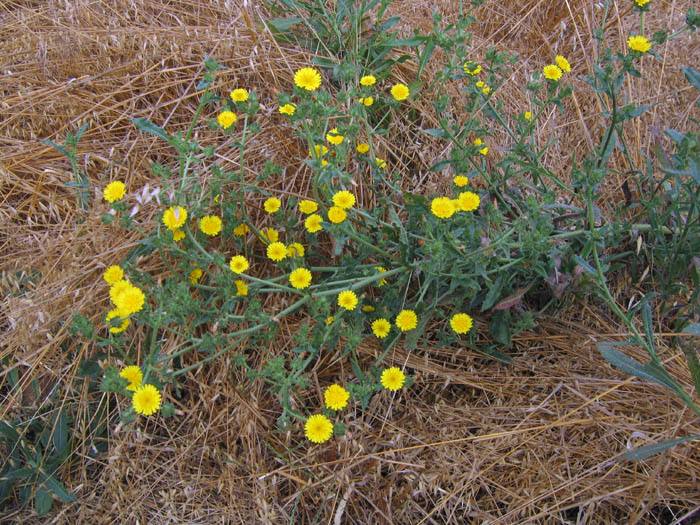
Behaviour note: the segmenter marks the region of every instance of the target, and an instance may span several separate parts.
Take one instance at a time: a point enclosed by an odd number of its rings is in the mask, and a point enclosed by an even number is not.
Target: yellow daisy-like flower
[[[483,94],[485,95],[489,94],[491,90],[489,86],[483,81],[479,81],[474,85],[480,89],[481,89]]]
[[[247,90],[242,88],[234,89],[230,94],[230,98],[235,102],[244,102],[248,100],[249,94]]]
[[[287,255],[290,257],[303,257],[305,254],[305,250],[302,244],[298,243],[299,242],[294,242],[289,245]]]
[[[451,328],[458,334],[466,334],[472,328],[473,324],[473,320],[468,314],[464,313],[457,313],[451,318],[450,323]]]
[[[274,261],[280,261],[287,257],[287,247],[283,243],[279,242],[274,242],[267,246],[267,257]]]
[[[202,232],[209,236],[215,236],[221,231],[222,227],[222,223],[221,219],[217,216],[210,216],[201,217],[199,225]]]
[[[628,37],[627,43],[630,49],[641,53],[645,53],[651,49],[651,44],[647,38],[643,36],[638,35],[634,36],[635,35]]]
[[[141,385],[143,378],[142,371],[140,367],[132,365],[126,367],[120,371],[119,376],[126,379],[129,383],[125,389],[131,391],[136,391]]]
[[[464,71],[465,73],[473,76],[476,75],[481,72],[482,69],[480,64],[471,61],[467,61],[463,66]]]
[[[356,147],[358,153],[363,154],[367,153],[370,149],[370,148],[369,144],[363,143],[359,143]]]
[[[328,217],[331,222],[335,224],[341,223],[346,219],[347,215],[345,210],[338,206],[332,206],[328,211]]]
[[[480,204],[480,199],[479,195],[473,192],[468,191],[460,193],[457,200],[458,204],[459,210],[467,212],[477,210]]]
[[[249,269],[250,265],[248,261],[245,257],[241,255],[237,255],[232,257],[229,264],[230,269],[237,274],[245,273],[244,272]]]
[[[198,268],[194,268],[190,273],[189,276],[189,280],[191,284],[196,284],[199,280],[202,277],[203,273],[202,269]]]
[[[234,235],[239,236],[244,236],[249,230],[250,229],[247,224],[243,223],[241,223],[241,224],[235,227],[233,231]]]
[[[131,284],[129,281],[123,279],[118,281],[111,286],[109,292],[111,301],[116,304],[116,300],[119,295],[126,290],[133,286]]]
[[[392,327],[390,323],[387,319],[381,318],[374,321],[371,326],[373,334],[378,338],[382,339],[388,336]]]
[[[112,203],[123,198],[125,194],[126,190],[125,184],[120,181],[113,181],[106,186],[103,192],[103,198],[110,203]]]
[[[227,129],[235,123],[237,118],[234,112],[228,111],[224,111],[217,116],[217,122],[222,128]]]
[[[558,54],[555,58],[556,65],[564,72],[570,72],[572,68],[570,64],[566,58]]]
[[[185,232],[180,229],[177,229],[173,231],[173,239],[176,243],[177,242],[185,238],[186,236]]]
[[[148,384],[138,387],[133,396],[132,401],[134,409],[137,413],[148,416],[153,414],[158,411],[161,405],[161,395],[155,386]]]
[[[404,385],[405,381],[405,376],[403,372],[397,367],[391,367],[383,371],[381,375],[381,383],[383,387],[391,391],[397,391]]]
[[[311,149],[309,150],[309,154],[312,158],[316,159],[320,158],[326,154],[329,150],[327,146],[323,145],[314,145],[313,150]]]
[[[545,78],[550,80],[557,81],[561,78],[563,73],[561,68],[555,64],[551,64],[543,67],[543,74]]]
[[[650,1],[648,0],[635,0],[635,2],[639,7],[643,7],[645,5]]]
[[[180,206],[176,206],[168,208],[165,212],[162,219],[164,224],[169,230],[174,231],[178,229],[185,224],[188,214],[186,209]]]
[[[360,84],[364,86],[371,86],[375,84],[376,82],[376,78],[372,75],[365,75],[367,76],[363,76],[360,80]]]
[[[234,283],[236,287],[236,296],[247,296],[248,294],[248,286],[246,282],[241,279],[237,279]]]
[[[309,286],[312,280],[312,274],[308,269],[304,268],[297,268],[291,272],[289,277],[289,281],[292,286],[297,289],[303,289]]]
[[[308,418],[308,419],[305,425],[305,434],[307,438],[314,443],[319,444],[329,440],[333,432],[333,426],[330,420],[325,416],[321,414],[317,414]]]
[[[326,389],[324,393],[324,399],[326,407],[336,411],[341,410],[347,406],[350,395],[350,393],[340,385],[334,384]]]
[[[476,138],[473,143],[474,146],[479,146],[483,145],[483,141],[479,138]],[[486,146],[478,150],[481,155],[485,155],[487,154],[489,149]]]
[[[443,219],[448,219],[454,214],[456,210],[454,204],[450,198],[446,197],[436,197],[431,202],[431,212],[437,217]]]
[[[295,113],[296,107],[296,105],[288,103],[280,107],[279,106],[279,111],[282,115],[283,114],[291,116]]]
[[[302,68],[295,73],[294,78],[295,85],[308,91],[313,91],[319,88],[321,84],[321,75],[316,69],[310,68]]]
[[[114,334],[124,332],[130,324],[130,319],[124,318],[120,326],[110,326],[109,332]],[[118,308],[116,308],[107,313],[105,318],[105,322],[109,323],[113,319],[122,317]]]
[[[524,114],[524,118],[527,120],[531,120],[532,118],[532,113],[530,111],[526,111]]]
[[[458,175],[454,177],[453,181],[455,185],[459,187],[463,187],[467,185],[469,181],[468,177],[462,175]]]
[[[145,294],[137,287],[131,285],[120,293],[116,298],[114,302],[120,312],[122,318],[135,313],[141,311],[145,302]]]
[[[124,274],[122,269],[117,265],[113,265],[109,267],[104,273],[103,278],[107,284],[112,285],[119,281],[123,279]]]
[[[325,321],[326,325],[331,325],[335,320],[334,316],[328,316]]]
[[[315,233],[322,230],[323,228],[321,224],[322,220],[321,216],[317,214],[310,214],[306,219],[304,224],[306,229],[309,233]]]
[[[410,310],[402,310],[397,316],[395,321],[396,325],[400,330],[404,332],[409,331],[416,328],[418,321],[417,316],[414,311]]]
[[[279,238],[279,233],[274,228],[269,227],[264,229],[260,230],[261,235],[264,242],[277,242]]]
[[[374,102],[374,98],[370,96],[366,97],[363,97],[359,98],[359,102],[363,104],[364,106],[368,107],[372,106]]]
[[[381,278],[380,280],[379,278],[378,285],[379,287],[384,286],[386,283],[387,285],[387,280],[383,278]],[[384,273],[387,271],[384,267],[380,266],[378,266],[373,269],[377,270],[380,273]]]
[[[332,128],[326,136],[326,140],[330,143],[334,145],[339,145],[343,142],[344,136],[340,134],[339,133],[337,128]]]
[[[391,88],[390,92],[394,99],[401,101],[406,99],[410,94],[409,87],[403,84],[398,83]]]
[[[386,161],[380,158],[376,158],[375,160],[377,167],[382,169],[386,167],[387,164]]]
[[[342,190],[335,193],[332,198],[333,203],[338,207],[345,209],[351,208],[355,204],[356,200],[355,196],[350,192],[346,190]]]
[[[375,311],[375,307],[372,305],[366,305],[362,306],[362,311],[368,313],[374,312]]]
[[[351,311],[355,309],[358,303],[358,299],[356,295],[352,290],[346,290],[339,293],[337,302],[339,306],[347,310]]]
[[[275,213],[280,209],[281,205],[281,201],[274,197],[269,197],[264,203],[264,208],[266,212],[271,213]]]
[[[299,210],[304,214],[312,214],[318,210],[318,205],[316,202],[309,200],[301,200],[298,204]]]

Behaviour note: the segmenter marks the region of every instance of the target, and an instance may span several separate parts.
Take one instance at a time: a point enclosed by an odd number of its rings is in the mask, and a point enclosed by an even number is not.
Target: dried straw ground
[[[107,454],[90,457],[89,412],[75,414],[76,453],[59,473],[79,500],[73,504],[57,504],[48,519],[21,508],[2,517],[5,523],[523,523],[680,523],[700,507],[700,450],[689,443],[640,463],[614,461],[625,448],[700,432],[700,420],[662,388],[617,373],[596,353],[595,341],[624,338],[624,330],[607,311],[589,297],[573,296],[535,330],[518,338],[510,351],[517,363],[509,367],[483,358],[471,349],[424,346],[412,352],[397,347],[388,361],[405,366],[418,378],[415,386],[396,395],[379,394],[365,411],[356,407],[347,414],[348,436],[311,447],[299,431],[280,433],[275,426],[279,404],[260,382],[248,392],[239,369],[221,364],[188,375],[173,419],[149,418],[128,429],[116,427],[120,407],[114,397],[91,394],[91,401],[109,405],[111,415]],[[262,130],[249,154],[251,174],[269,158],[287,166],[285,177],[267,182],[280,194],[304,194],[310,181],[299,165],[299,146],[279,124],[274,95],[290,89],[293,71],[310,60],[300,47],[277,45],[261,21],[270,16],[261,1],[228,0],[5,0],[0,7],[0,142],[0,231],[2,283],[2,418],[14,414],[21,404],[39,404],[50,388],[60,387],[60,402],[86,401],[83,381],[70,382],[80,361],[98,349],[69,335],[67,321],[76,310],[99,322],[107,303],[101,272],[131,249],[138,238],[102,224],[98,217],[108,209],[98,196],[106,180],[123,179],[131,191],[157,185],[148,168],[149,161],[172,162],[168,147],[136,131],[129,118],[145,116],[173,131],[184,127],[196,109],[195,87],[205,53],[217,57],[225,68],[217,79],[217,90],[243,85],[256,90],[266,108],[261,117]],[[586,74],[593,60],[593,32],[602,13],[594,2],[487,1],[474,28],[475,58],[490,44],[523,57],[499,97],[514,111],[527,103],[519,84],[558,53],[568,56],[578,74]],[[631,99],[654,107],[634,124],[629,138],[645,152],[662,139],[663,128],[688,129],[695,95],[678,70],[700,56],[698,37],[687,35],[657,50],[666,61],[643,60],[645,77],[624,86]],[[545,162],[567,179],[573,154],[586,152],[602,131],[595,126],[599,109],[583,82],[574,79],[575,95],[561,112],[548,114],[539,124],[539,139],[559,138]],[[408,184],[430,191],[444,184],[426,168],[445,154],[444,147],[400,122],[384,146],[388,160]],[[63,137],[86,122],[92,123],[78,150],[81,168],[89,174],[94,203],[86,215],[77,214],[67,161],[38,139]],[[450,18],[455,9],[452,0],[397,2],[390,9],[401,14],[404,31],[430,29],[433,6]],[[679,28],[690,0],[652,0],[653,11],[646,19],[648,31]],[[608,42],[621,48],[636,19],[627,0],[617,1],[605,33]],[[689,375],[680,350],[669,345],[668,334],[658,333],[657,342],[669,370],[690,391]],[[347,378],[347,363],[325,361],[316,366],[312,397],[331,381]],[[623,308],[650,288],[621,276],[614,287]],[[432,127],[430,105],[420,99],[412,103],[421,127]],[[619,200],[624,179],[610,177],[603,200]],[[8,389],[7,370],[19,369],[25,388]],[[417,67],[410,62],[395,70],[397,79],[413,80]],[[282,333],[290,337],[304,318],[284,320]],[[225,145],[218,150],[217,162],[235,167]],[[213,144],[221,138],[201,126],[200,141]],[[156,210],[153,202],[138,212],[144,225]],[[139,354],[143,335],[137,329],[130,351]],[[273,355],[287,350],[284,342],[259,353]],[[140,263],[156,276],[161,269],[155,260]],[[379,350],[369,342],[361,350],[368,360]],[[35,377],[43,388],[38,399],[28,385]],[[491,140],[495,159],[499,154],[499,135]]]

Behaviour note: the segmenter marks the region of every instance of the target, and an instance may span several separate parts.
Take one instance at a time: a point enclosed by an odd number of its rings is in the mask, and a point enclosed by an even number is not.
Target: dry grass
[[[227,362],[189,374],[180,385],[184,394],[172,419],[150,418],[126,430],[110,423],[107,454],[90,457],[89,410],[75,414],[77,453],[59,472],[79,501],[57,505],[52,523],[456,523],[483,522],[670,523],[700,507],[700,451],[688,443],[641,463],[613,461],[625,448],[700,432],[700,423],[686,407],[664,390],[612,371],[596,351],[594,342],[625,337],[610,315],[580,296],[514,343],[512,367],[488,360],[469,348],[422,347],[412,353],[397,347],[388,359],[417,375],[417,385],[395,397],[383,392],[366,409],[347,412],[349,435],[319,447],[308,447],[298,431],[281,433],[274,424],[280,409],[274,396],[258,381],[250,389],[240,370]],[[259,2],[174,0],[8,0],[0,8],[0,105],[0,244],[3,297],[0,318],[3,333],[0,418],[14,414],[21,405],[40,405],[50,389],[60,385],[59,401],[87,403],[86,384],[74,378],[79,361],[99,350],[69,335],[66,322],[76,310],[98,321],[107,302],[100,276],[106,265],[121,259],[139,239],[99,222],[107,207],[98,198],[105,181],[120,177],[130,189],[156,185],[147,162],[172,163],[168,147],[136,131],[129,118],[145,116],[171,130],[184,128],[196,109],[195,85],[205,53],[216,57],[225,68],[216,83],[221,91],[238,84],[256,89],[266,110],[248,156],[251,175],[269,158],[286,166],[285,176],[268,184],[282,194],[305,194],[310,180],[299,164],[299,145],[289,137],[274,111],[276,92],[289,90],[293,71],[309,60],[300,49],[275,43],[259,21],[268,14]],[[486,1],[474,26],[476,59],[490,44],[523,57],[499,96],[513,112],[527,105],[526,94],[518,87],[557,53],[566,54],[579,74],[585,74],[593,61],[593,32],[601,13],[591,2]],[[648,154],[667,128],[687,129],[694,97],[678,70],[700,56],[697,37],[686,36],[658,50],[665,62],[644,60],[644,77],[625,86],[629,99],[653,105],[626,138]],[[585,153],[603,131],[595,126],[599,108],[582,81],[574,80],[575,93],[562,112],[547,114],[538,127],[538,138],[560,137],[545,162],[566,180],[574,153]],[[388,137],[382,147],[406,184],[430,190],[444,184],[426,168],[447,154],[443,147],[407,127]],[[38,139],[60,139],[86,122],[92,123],[78,148],[81,167],[89,175],[94,201],[86,215],[77,213],[66,160]],[[394,3],[406,33],[417,27],[429,31],[432,7],[454,13],[451,0],[426,1]],[[652,29],[678,28],[690,0],[656,1],[645,23]],[[314,368],[312,395],[317,403],[322,385],[349,378],[347,363],[329,357]],[[631,2],[618,1],[606,30],[608,42],[622,46],[636,19],[628,13]],[[690,391],[689,375],[682,353],[661,333],[657,341],[669,371]],[[610,175],[603,200],[619,200],[624,176]],[[421,127],[434,127],[428,102],[414,101]],[[41,522],[27,509],[3,516],[3,522]],[[121,408],[112,397],[90,394],[90,402],[107,406],[114,417]],[[623,307],[639,290],[623,281],[616,286]],[[303,318],[283,321],[280,340],[288,342]],[[397,78],[412,80],[418,67],[409,62],[396,70]],[[10,369],[19,370],[22,388],[10,390],[5,382]],[[236,167],[225,147],[218,150],[217,162]],[[490,142],[496,158],[506,139],[495,134]],[[160,267],[148,258],[139,265],[157,277]],[[361,357],[375,358],[379,350],[370,344],[361,348]],[[136,331],[130,352],[140,353],[143,333]],[[259,350],[259,359],[285,350],[283,346]],[[204,144],[217,138],[203,127],[197,133]],[[144,224],[156,209],[152,205],[139,212]],[[621,157],[615,159],[620,174],[629,170]],[[42,387],[37,395],[28,385],[35,377]]]

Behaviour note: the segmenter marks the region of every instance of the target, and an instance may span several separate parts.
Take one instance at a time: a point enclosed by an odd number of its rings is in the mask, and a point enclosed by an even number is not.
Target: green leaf
[[[654,344],[653,329],[651,308],[647,300],[642,305],[642,314],[643,324],[645,331],[648,343],[653,352],[654,349]]]
[[[137,118],[131,120],[140,130],[157,136],[171,143],[171,138],[168,134],[162,127],[158,126],[149,120],[145,118]]]
[[[621,455],[617,460],[626,459],[636,461],[646,459],[654,455],[664,451],[686,441],[690,441],[700,439],[700,435],[696,435],[694,436],[690,436],[669,440],[654,444],[643,446],[629,451]]]
[[[76,501],[76,496],[66,490],[63,484],[51,475],[47,475],[42,471],[40,471],[40,478],[49,490],[59,498],[62,502],[68,503]]]
[[[281,33],[288,32],[292,26],[298,23],[303,21],[303,19],[299,17],[292,17],[288,18],[277,18],[273,19],[268,22],[275,30]]]
[[[54,432],[52,441],[57,455],[61,456],[69,442],[68,435],[68,431],[67,416],[65,411],[61,409],[56,419]]]
[[[52,507],[53,501],[50,491],[43,487],[37,487],[35,491],[34,504],[34,508],[35,512],[39,515],[46,515],[50,511]]]
[[[440,138],[446,138],[447,136],[446,132],[441,128],[432,128],[430,129],[422,129],[423,132],[432,136]],[[441,161],[444,162],[452,162],[450,161]]]
[[[681,69],[689,82],[700,92],[700,73],[696,70],[691,67],[682,67]]]
[[[499,311],[498,315],[494,315],[489,325],[490,333],[495,340],[503,346],[510,347],[511,343],[511,337],[510,328],[506,316],[502,314],[504,313]]]
[[[583,270],[590,274],[596,274],[596,270],[586,261],[581,257],[578,255],[574,255],[574,257],[573,257],[577,264],[583,268]]]
[[[73,153],[68,151],[65,147],[61,146],[50,140],[46,139],[40,139],[40,143],[41,142],[52,147],[61,153],[65,156],[70,160],[74,159],[73,158]]]
[[[694,323],[685,327],[682,331],[682,333],[684,333],[696,335],[700,335],[700,323]]]
[[[389,30],[390,29],[397,24],[400,20],[400,16],[395,16],[388,19],[388,20],[381,24],[377,30],[377,33],[382,33]]]
[[[616,350],[612,347],[622,345],[629,346],[628,343],[602,342],[596,345],[599,351],[607,361],[617,368],[627,373],[659,384],[676,393],[680,391],[678,384],[662,369],[650,362],[645,366],[635,360]]]

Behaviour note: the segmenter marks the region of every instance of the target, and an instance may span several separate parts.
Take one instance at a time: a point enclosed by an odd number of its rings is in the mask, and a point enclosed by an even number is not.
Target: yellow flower
[[[136,391],[141,385],[143,377],[142,370],[137,366],[132,366],[126,367],[120,371],[119,376],[126,379],[129,383],[125,389],[131,391]]]
[[[358,143],[356,147],[357,151],[361,154],[364,154],[368,152],[370,148],[370,146],[368,144],[364,143]]]
[[[242,223],[235,227],[233,231],[234,235],[239,236],[244,236],[249,230],[248,224]]]
[[[645,53],[651,49],[651,44],[648,39],[643,36],[635,36],[633,35],[628,38],[627,42],[630,49],[637,51],[641,53]]]
[[[374,102],[374,98],[370,96],[369,97],[359,98],[359,102],[363,104],[363,105],[367,107],[372,106]]]
[[[122,269],[118,265],[113,265],[109,267],[104,273],[103,278],[107,284],[112,285],[119,281],[123,279],[124,274]]]
[[[303,245],[297,242],[289,244],[287,253],[288,257],[296,257],[294,256],[303,257],[305,252]]]
[[[397,367],[391,367],[383,371],[381,375],[381,383],[383,387],[389,390],[393,391],[397,391],[404,385],[405,381],[405,376],[403,372]]]
[[[448,219],[454,214],[456,210],[454,205],[451,199],[447,197],[437,197],[432,200],[431,205],[431,212],[437,217],[443,219]]]
[[[526,111],[524,114],[524,118],[527,120],[531,120],[532,116],[532,113],[530,111]]]
[[[109,331],[111,333],[120,333],[126,330],[130,323],[130,319],[124,318],[120,326],[110,326]],[[105,320],[108,324],[112,319],[116,318],[120,318],[122,317],[118,308],[116,308],[107,313]]]
[[[298,207],[301,212],[308,215],[313,213],[317,211],[319,205],[315,202],[310,200],[302,200],[298,203]]]
[[[320,414],[309,417],[305,425],[305,434],[308,439],[314,443],[323,443],[331,438],[333,430],[333,426],[330,420],[325,415]]]
[[[401,101],[407,98],[410,94],[409,87],[403,84],[399,83],[393,86],[390,91],[393,98],[397,100],[397,101]]]
[[[266,212],[271,213],[275,213],[280,209],[281,205],[281,201],[274,197],[269,197],[264,203],[264,208]]]
[[[103,192],[103,198],[110,203],[112,203],[123,198],[125,194],[126,190],[125,184],[120,181],[113,181],[106,186]]]
[[[333,384],[326,389],[324,393],[324,399],[326,407],[332,410],[341,410],[347,406],[350,395],[348,391],[339,385]]]
[[[317,159],[329,152],[328,147],[324,145],[315,145],[313,149],[314,150],[309,149],[309,154],[312,158]]]
[[[289,115],[289,116],[293,115],[296,109],[296,105],[288,103],[280,107],[279,108],[279,112],[282,114]]]
[[[147,384],[136,389],[132,399],[134,409],[137,413],[145,415],[152,415],[161,407],[161,395],[154,385]]]
[[[463,66],[463,68],[465,73],[473,76],[476,75],[481,72],[482,69],[480,64],[477,63],[472,61],[467,61]]]
[[[483,145],[483,141],[479,138],[476,138],[473,143],[474,146],[479,146]],[[488,152],[488,147],[484,147],[478,150],[481,155],[486,155]]]
[[[228,111],[224,111],[217,116],[217,120],[219,124],[222,128],[227,129],[235,123],[237,118],[234,112]]]
[[[248,286],[246,282],[241,279],[237,279],[234,283],[237,289],[236,296],[247,296],[248,294]]]
[[[383,278],[379,279],[378,284],[379,287],[383,286],[388,283],[387,282],[386,279]],[[377,270],[380,273],[384,273],[387,271],[384,267],[380,266],[378,266],[373,269]]]
[[[344,139],[343,135],[339,134],[338,129],[336,128],[332,128],[326,136],[326,140],[330,143],[336,145],[340,145]]]
[[[375,160],[377,167],[381,168],[382,169],[386,167],[386,161],[380,158],[376,158]]]
[[[472,328],[473,322],[472,318],[468,314],[464,313],[458,313],[453,316],[450,321],[450,326],[456,333],[461,334],[466,334]]]
[[[490,93],[490,88],[486,83],[482,81],[478,81],[475,85],[482,90],[482,93],[486,95]]]
[[[290,284],[295,288],[299,289],[303,289],[309,286],[312,280],[312,274],[308,269],[304,268],[297,268],[290,273],[289,280]]]
[[[306,229],[310,233],[315,233],[322,230],[323,228],[321,224],[322,220],[321,216],[317,214],[312,214],[307,217],[304,224]]]
[[[186,209],[180,206],[176,206],[168,208],[165,212],[162,219],[165,226],[172,231],[174,231],[184,225],[187,219],[188,214]]]
[[[120,313],[120,317],[125,317],[134,313],[141,311],[145,302],[145,294],[137,287],[131,285],[120,293],[116,298],[114,302]]]
[[[350,290],[346,290],[341,292],[338,296],[338,306],[350,311],[354,310],[358,302],[358,298],[354,292]]]
[[[343,209],[351,208],[355,204],[356,200],[354,195],[350,192],[346,190],[342,190],[335,193],[332,198],[333,203],[337,206]]]
[[[250,265],[248,261],[245,257],[241,255],[237,255],[232,257],[229,264],[230,269],[236,274],[240,274],[244,272],[249,269]]]
[[[543,67],[543,73],[544,77],[550,80],[557,81],[562,77],[562,70],[559,66],[552,64]]]
[[[375,307],[372,305],[366,305],[362,306],[362,311],[368,313],[374,312],[375,311]]]
[[[376,78],[372,75],[365,75],[367,76],[363,76],[360,80],[360,84],[364,86],[371,86],[375,84],[376,82]]]
[[[131,284],[129,281],[123,279],[118,281],[111,286],[109,292],[111,301],[116,304],[116,298],[124,291],[133,286]]]
[[[277,242],[279,238],[279,233],[274,229],[269,227],[264,229],[260,230],[261,235],[264,242]]]
[[[325,321],[326,325],[331,325],[334,321],[335,320],[334,316],[328,316]]]
[[[409,331],[417,327],[417,317],[414,311],[410,310],[403,310],[396,316],[396,325],[400,330],[404,332]]]
[[[570,72],[572,68],[570,64],[566,58],[558,54],[555,58],[556,65],[564,72]]]
[[[248,100],[249,94],[247,90],[242,88],[234,89],[230,94],[230,98],[235,102],[244,102]]]
[[[321,76],[319,72],[312,68],[302,68],[295,73],[294,78],[295,85],[300,88],[310,91],[313,91],[319,88],[321,84]]]
[[[279,242],[274,242],[267,246],[267,257],[274,261],[280,261],[287,257],[287,248],[283,243]]]
[[[645,5],[650,1],[648,0],[635,0],[635,2],[639,7],[643,7]]]
[[[200,230],[204,233],[209,236],[215,236],[221,231],[222,227],[222,223],[221,219],[217,216],[205,216],[200,219]]]
[[[382,339],[388,336],[390,332],[391,326],[390,322],[387,319],[381,318],[374,321],[371,326],[373,334],[378,338]]]
[[[342,223],[346,219],[347,215],[344,209],[343,209],[338,206],[332,206],[328,211],[328,217],[331,222],[335,224]]]
[[[177,229],[173,231],[173,239],[176,243],[177,242],[185,238],[185,233],[181,229]]]
[[[456,186],[461,187],[463,187],[467,185],[469,181],[468,177],[461,175],[456,175],[453,180]]]
[[[189,276],[189,280],[191,284],[196,284],[202,276],[203,275],[203,271],[199,268],[195,268],[190,272]]]
[[[480,204],[480,198],[478,194],[469,191],[460,193],[457,200],[459,210],[467,212],[477,210]]]

